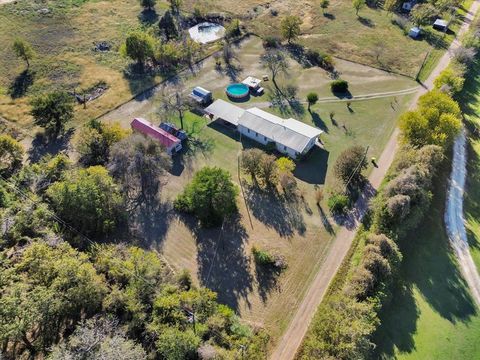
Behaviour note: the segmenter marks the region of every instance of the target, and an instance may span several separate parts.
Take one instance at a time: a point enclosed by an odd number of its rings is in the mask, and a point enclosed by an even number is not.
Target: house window
[[[258,133],[255,133],[255,136],[258,137]]]
[[[283,148],[285,152],[287,149],[287,147],[285,146]]]
[[[264,141],[267,141],[267,137],[264,136]]]
[[[247,133],[250,133],[250,129],[247,129]]]

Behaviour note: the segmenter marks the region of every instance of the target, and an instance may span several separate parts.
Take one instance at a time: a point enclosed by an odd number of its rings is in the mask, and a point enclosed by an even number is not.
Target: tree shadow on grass
[[[158,22],[159,17],[155,9],[144,9],[139,13],[138,18],[142,24],[146,25],[150,25],[154,24]]]
[[[29,161],[33,163],[37,162],[46,155],[55,155],[63,151],[68,149],[70,141],[74,133],[74,129],[72,128],[67,130],[64,134],[60,136],[56,139],[48,139],[44,133],[38,133],[35,137],[32,142],[31,147],[28,151],[28,157]]]
[[[279,194],[273,189],[268,189],[264,190],[257,187],[245,184],[245,197],[251,212],[252,216],[261,222],[266,226],[275,230],[282,237],[288,237],[294,235],[295,233],[304,234],[306,227],[301,208],[302,204],[299,199],[287,199]]]
[[[316,127],[317,127],[326,133],[330,132],[329,131],[328,127],[326,124],[317,112],[313,111],[310,111],[310,116],[311,114],[312,121]]]
[[[480,221],[479,217],[480,211],[480,205],[479,201],[480,197],[480,159],[479,155],[472,146],[472,142],[474,140],[474,136],[470,136],[470,142],[468,143],[467,172],[468,173],[465,196],[464,211],[467,225],[470,224],[476,224],[480,229]],[[466,226],[468,242],[470,247],[477,249],[480,249],[480,243],[478,237],[477,239],[478,234],[474,233],[470,226]],[[478,138],[474,141],[478,142]]]
[[[162,244],[171,222],[175,215],[173,208],[173,204],[170,202],[162,202],[159,200],[148,205],[143,203],[136,211],[136,213],[129,216],[130,231],[135,239],[136,237],[143,246],[154,246],[160,248]]]
[[[413,288],[417,289],[426,302],[442,317],[453,323],[460,322],[468,322],[477,311],[450,245],[444,229],[443,218],[445,195],[445,183],[441,184],[436,184],[437,194],[442,194],[436,196],[426,218],[417,229],[411,232],[399,242],[400,248],[403,255],[403,262],[401,268],[401,276],[407,291],[398,294],[398,289],[395,290],[392,303],[384,309],[380,315],[382,326],[378,329],[375,339],[379,345],[378,354],[394,354],[395,347],[404,352],[412,352],[415,348],[413,337],[416,331],[416,323],[419,316],[419,311],[415,303]]]
[[[312,184],[320,185],[325,183],[326,174],[328,166],[329,152],[315,145],[312,150],[305,156],[306,157],[297,163],[294,173],[295,177],[307,183]]]
[[[225,221],[223,232],[220,227],[207,229],[199,227],[197,221],[189,216],[187,216],[183,219],[192,231],[196,240],[198,252],[197,256],[198,266],[198,275],[201,285],[209,288],[217,293],[219,301],[230,306],[235,310],[239,310],[239,303],[242,298],[248,303],[248,295],[253,291],[253,278],[250,272],[250,259],[245,253],[245,245],[248,235],[238,216],[231,220]]]
[[[8,92],[12,99],[16,99],[24,96],[27,92],[30,86],[33,84],[35,76],[35,72],[28,69],[26,69],[16,77],[10,86]]]
[[[172,167],[169,172],[175,176],[180,176],[185,168],[192,169],[197,156],[201,155],[205,157],[209,157],[215,147],[215,142],[211,139],[202,139],[196,136],[190,136],[187,141],[184,142],[182,151],[174,156],[173,155],[172,162]]]
[[[376,25],[375,24],[371,19],[360,16],[357,19],[361,24],[367,27],[371,28],[375,28]]]
[[[278,280],[281,273],[281,270],[270,265],[262,265],[255,263],[255,271],[256,277],[258,284],[258,292],[261,299],[263,303],[266,303],[270,294],[273,290],[280,292],[279,282]]]

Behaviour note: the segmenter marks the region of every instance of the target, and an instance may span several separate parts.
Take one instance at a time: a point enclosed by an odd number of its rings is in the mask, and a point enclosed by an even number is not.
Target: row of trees
[[[281,157],[277,159],[274,155],[269,154],[259,149],[247,149],[242,152],[240,162],[240,166],[244,172],[251,176],[254,186],[262,186],[270,190],[279,184],[286,195],[292,195],[297,187],[297,183],[293,175],[296,165],[292,160],[286,157]]]

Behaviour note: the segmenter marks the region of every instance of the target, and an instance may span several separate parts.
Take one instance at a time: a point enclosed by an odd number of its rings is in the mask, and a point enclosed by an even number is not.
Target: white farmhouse
[[[292,118],[284,119],[255,107],[246,110],[222,100],[217,100],[204,110],[213,118],[220,119],[234,125],[241,134],[264,145],[273,143],[278,151],[295,159],[302,155],[306,154],[315,144],[319,136],[323,131]]]

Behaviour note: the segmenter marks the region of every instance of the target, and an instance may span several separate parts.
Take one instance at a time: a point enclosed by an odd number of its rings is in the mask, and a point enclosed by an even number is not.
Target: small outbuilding
[[[421,33],[421,29],[418,27],[412,27],[409,32],[409,36],[414,39],[418,39],[420,37]]]
[[[211,103],[212,101],[212,93],[209,91],[199,86],[198,86],[194,88],[190,94],[190,96],[193,100],[199,104],[203,105],[207,105]]]
[[[448,22],[445,20],[441,19],[436,19],[433,25],[433,28],[442,31],[447,31],[448,27]]]
[[[251,93],[252,93],[255,95],[260,95],[263,93],[264,89],[261,87],[260,86],[261,80],[251,76],[249,76],[241,82],[245,85],[247,85],[250,89]]]
[[[135,118],[131,123],[131,127],[133,131],[137,132],[154,139],[161,143],[166,149],[167,153],[171,155],[178,152],[182,149],[182,145],[181,140],[164,130],[158,127],[146,120],[142,118]]]

